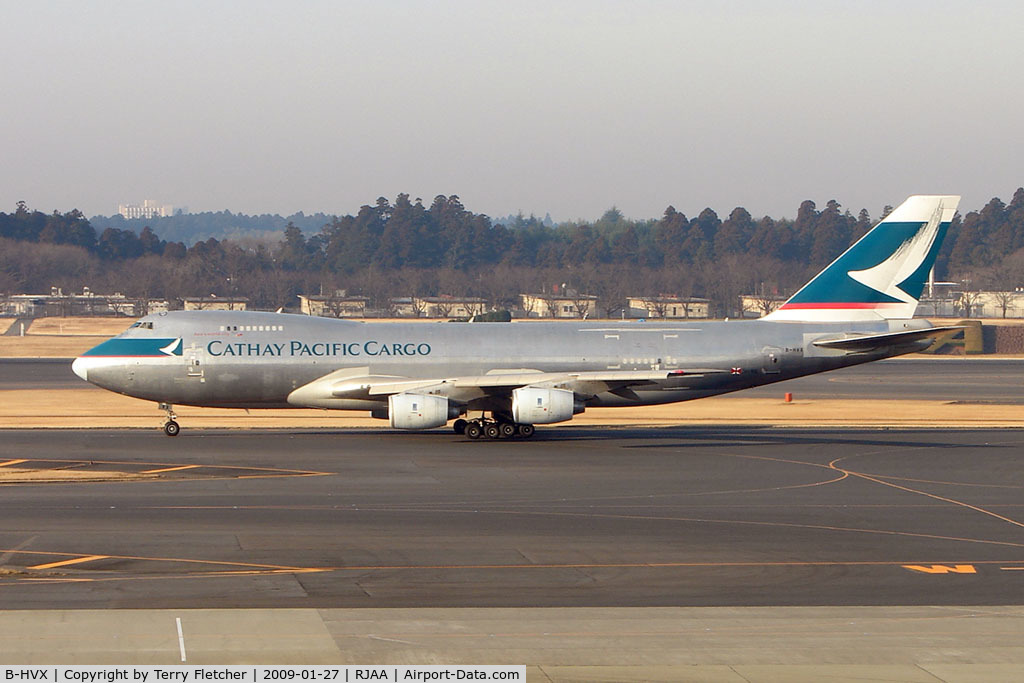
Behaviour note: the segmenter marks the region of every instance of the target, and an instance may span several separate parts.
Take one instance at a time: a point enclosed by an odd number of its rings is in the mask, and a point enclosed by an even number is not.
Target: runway
[[[1024,405],[1024,359],[982,359],[928,358],[915,357],[876,362],[729,394],[734,397],[776,397],[788,391],[803,399],[851,398],[872,398],[990,402]],[[71,359],[0,359],[0,390],[25,389],[59,389],[90,388],[101,391],[78,378],[71,371]]]
[[[0,597],[6,609],[102,608],[823,606],[1016,605],[1024,603],[1024,476],[1019,460],[1024,432],[1017,430],[818,430],[751,428],[567,428],[542,432],[532,441],[474,443],[448,433],[223,431],[195,429],[171,440],[153,431],[5,431],[2,469],[51,480],[89,474],[89,481],[7,483],[0,498]]]

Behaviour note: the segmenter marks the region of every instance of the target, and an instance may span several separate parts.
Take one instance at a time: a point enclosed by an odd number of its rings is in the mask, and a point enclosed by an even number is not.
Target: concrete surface
[[[732,681],[754,683],[817,681],[907,681],[936,682],[1019,681],[1024,673],[1024,609],[1017,607],[936,608],[932,607],[898,608],[809,607],[805,608],[663,608],[484,610],[476,609],[166,610],[111,610],[0,612],[0,659],[25,664],[181,664],[175,618],[181,619],[188,664],[492,664],[527,665],[527,681]]]

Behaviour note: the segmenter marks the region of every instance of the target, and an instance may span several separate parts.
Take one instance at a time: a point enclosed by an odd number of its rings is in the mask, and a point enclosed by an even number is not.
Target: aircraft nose
[[[86,361],[81,356],[73,360],[72,367],[73,372],[83,380],[88,381],[87,370],[88,370]]]

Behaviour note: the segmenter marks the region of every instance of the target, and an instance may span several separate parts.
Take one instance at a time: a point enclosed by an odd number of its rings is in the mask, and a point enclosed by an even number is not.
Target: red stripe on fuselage
[[[788,303],[781,306],[779,310],[808,309],[876,309],[890,307],[900,306],[905,304],[893,302],[879,302],[875,303],[865,302],[830,302],[828,303]]]
[[[84,358],[156,358],[177,357],[164,354],[138,355],[125,355],[121,354],[111,355],[106,355],[93,354],[89,355],[84,355],[79,357]]]

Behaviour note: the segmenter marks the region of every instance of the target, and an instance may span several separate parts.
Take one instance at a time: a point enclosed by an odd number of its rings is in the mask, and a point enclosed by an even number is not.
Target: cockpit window
[[[148,329],[153,329],[153,323],[150,321],[137,321],[131,325],[129,329],[135,328]]]

